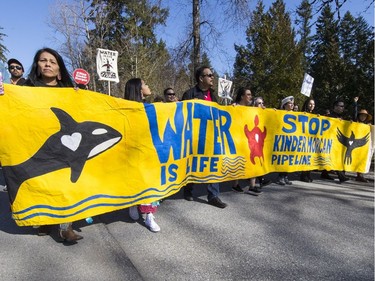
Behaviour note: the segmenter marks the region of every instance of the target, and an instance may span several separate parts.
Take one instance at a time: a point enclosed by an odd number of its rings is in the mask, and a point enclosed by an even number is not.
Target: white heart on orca
[[[61,140],[62,144],[68,148],[73,151],[76,151],[79,146],[82,139],[82,135],[79,133],[74,133],[71,135],[63,135],[61,138]]]
[[[353,143],[353,141],[349,141],[349,142],[350,147]]]

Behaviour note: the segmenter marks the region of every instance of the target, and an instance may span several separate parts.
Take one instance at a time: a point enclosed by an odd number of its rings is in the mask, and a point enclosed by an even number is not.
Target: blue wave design
[[[227,157],[223,158],[223,163],[237,161],[245,161],[245,157],[241,156],[240,156],[233,158]]]
[[[229,172],[235,172],[239,170],[244,170],[245,166],[244,165],[240,165],[236,167],[232,167],[224,168],[224,166],[221,170],[222,173]]]
[[[225,167],[228,166],[243,165],[247,164],[246,163],[245,161],[236,161],[232,163],[223,163],[222,167],[223,166]]]
[[[326,157],[318,156],[319,157],[315,157],[312,159],[314,164],[315,162],[316,164],[317,165],[322,166],[327,165],[331,166],[332,164],[331,158],[330,157]]]
[[[240,177],[244,175],[245,173],[244,171],[246,162],[245,158],[241,156],[237,156],[239,157],[233,158],[225,157],[223,160],[223,164],[221,168],[221,173],[225,175],[229,174]]]
[[[158,199],[164,196],[156,195],[149,195],[151,196],[146,196],[142,197],[137,200],[131,202],[121,203],[99,203],[88,206],[73,213],[64,215],[59,215],[51,213],[43,212],[37,212],[24,217],[21,219],[15,219],[20,221],[24,220],[27,220],[37,216],[44,216],[54,218],[68,218],[74,216],[83,212],[87,210],[96,208],[101,207],[124,207],[129,206],[143,199],[153,198]],[[56,208],[49,206],[45,209],[49,209],[53,210]]]
[[[179,189],[187,184],[188,180],[191,180],[197,183],[205,183],[212,180],[215,181],[222,181],[227,177],[223,176],[210,175],[205,177],[188,176],[181,182],[172,184],[162,190],[159,190],[155,188],[150,188],[131,196],[116,196],[104,194],[99,194],[89,197],[69,206],[59,207],[55,207],[48,205],[36,205],[32,206],[20,211],[12,213],[15,215],[21,215],[25,213],[35,211],[35,209],[44,209],[54,211],[65,211],[70,210],[88,202],[93,201],[100,199],[108,199],[115,200],[124,199],[124,200],[128,199],[137,198],[134,200],[122,203],[99,203],[90,205],[75,212],[70,214],[63,215],[59,215],[47,212],[41,212],[37,211],[24,217],[21,219],[14,218],[19,221],[31,219],[36,216],[45,216],[53,218],[67,218],[81,213],[87,210],[96,208],[101,207],[124,207],[136,204],[138,202],[144,199],[160,199],[165,197],[169,194],[175,191],[178,191]],[[141,196],[150,191],[154,191],[160,194],[154,194],[145,196]]]

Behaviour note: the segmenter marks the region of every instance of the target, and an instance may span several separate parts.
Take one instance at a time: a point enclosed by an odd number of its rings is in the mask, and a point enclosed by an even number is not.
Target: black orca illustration
[[[364,137],[359,139],[355,139],[355,136],[352,130],[350,137],[346,137],[337,127],[337,138],[341,144],[342,144],[347,148],[344,159],[344,163],[350,165],[352,162],[352,151],[356,148],[364,146],[368,141],[369,139],[369,133],[365,136]]]
[[[61,127],[60,131],[50,136],[35,154],[31,158],[20,164],[13,166],[2,166],[4,172],[8,188],[8,195],[12,204],[16,197],[19,188],[23,182],[29,179],[62,169],[71,167],[71,175],[70,180],[75,183],[79,178],[87,160],[92,158],[109,149],[121,140],[122,136],[118,131],[104,124],[96,122],[88,121],[78,123],[66,112],[58,108],[50,108],[59,120]]]

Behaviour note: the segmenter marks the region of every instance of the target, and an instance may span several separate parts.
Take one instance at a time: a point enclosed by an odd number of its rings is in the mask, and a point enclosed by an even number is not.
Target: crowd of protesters
[[[10,83],[16,85],[44,87],[76,87],[69,74],[62,58],[55,50],[48,48],[42,48],[35,54],[32,66],[27,78],[23,78],[24,68],[21,62],[13,58],[8,61],[8,69],[11,75]],[[197,99],[213,102],[217,102],[214,90],[214,74],[209,66],[202,66],[197,69],[195,75],[196,85],[182,94],[181,101]],[[159,201],[148,204],[143,204],[129,208],[129,216],[134,220],[140,220],[139,212],[142,216],[145,226],[155,233],[161,230],[160,226],[156,223],[154,215],[159,205]],[[151,96],[151,90],[142,78],[132,78],[126,82],[124,93],[124,99],[140,102],[145,102],[146,98]],[[253,97],[250,88],[240,87],[237,92],[233,106],[252,106],[266,109],[263,97]],[[208,204],[223,209],[228,205],[219,199],[220,191],[220,183],[208,183],[207,188],[207,198]],[[75,233],[71,223],[60,224],[58,228],[58,235],[62,240],[73,243],[84,237]],[[259,196],[262,187],[272,182],[262,177],[248,179],[249,187],[246,193]],[[357,96],[354,100],[355,109],[353,115],[353,121],[368,124],[372,121],[372,116],[365,108],[358,109],[357,103],[359,98]],[[162,96],[154,95],[154,102],[179,102],[178,96],[172,87],[168,87],[164,91]],[[300,110],[295,103],[293,96],[288,96],[281,100],[279,110],[296,111]],[[342,100],[337,100],[329,113],[329,117],[342,118],[345,104]],[[302,112],[311,114],[315,114],[315,102],[314,98],[308,98],[302,106]],[[193,201],[193,184],[189,182],[183,189],[184,198],[189,201]],[[290,185],[293,183],[289,180],[288,173],[282,172],[278,177],[276,183],[280,185]],[[311,171],[301,171],[300,180],[304,182],[313,182]],[[48,235],[51,231],[51,226],[36,226],[39,235]],[[349,180],[344,171],[334,171],[338,176],[340,183]],[[236,192],[244,192],[237,179],[233,184],[232,189]],[[321,175],[322,179],[331,180],[335,179],[327,171],[323,171]],[[362,182],[369,181],[359,172],[355,180]]]

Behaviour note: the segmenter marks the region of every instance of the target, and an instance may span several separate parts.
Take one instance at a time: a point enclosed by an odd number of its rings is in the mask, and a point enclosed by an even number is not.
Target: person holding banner
[[[17,59],[13,58],[12,58],[7,61],[8,66],[8,70],[11,76],[10,79],[10,83],[14,85],[22,85],[25,83],[26,79],[22,77],[24,73],[24,68],[22,64]],[[3,173],[1,167],[0,168],[0,176],[3,177]],[[3,190],[3,191],[7,192],[7,189],[6,184]],[[0,83],[1,85],[1,81]]]
[[[232,104],[235,105],[250,106],[252,103],[252,94],[250,89],[244,87],[240,87],[242,88],[239,88],[236,94],[235,102]],[[249,179],[250,183],[250,186],[248,192],[250,194],[257,195],[261,192],[255,187],[256,180],[255,178],[251,178]],[[242,193],[244,191],[243,190],[239,184],[239,180],[235,180],[233,184],[232,189],[233,191]]]
[[[185,100],[199,99],[208,101],[217,102],[215,95],[214,96],[213,83],[214,75],[211,70],[208,66],[201,66],[196,70],[195,75],[195,79],[197,83],[194,87],[188,90],[183,94],[182,101]],[[220,187],[219,183],[209,183],[207,187],[208,194],[207,198],[210,205],[220,208],[224,208],[228,205],[220,200],[219,196],[220,192]],[[192,193],[194,184],[189,182],[184,188],[184,196],[185,200],[189,201],[193,201]]]
[[[44,48],[39,50],[38,50],[34,57],[32,67],[24,86],[51,87],[75,87],[72,81],[62,58],[55,50],[48,48]],[[60,239],[70,243],[74,243],[78,240],[82,239],[83,237],[74,232],[71,222],[60,224],[58,234]],[[38,235],[41,236],[48,235],[51,231],[51,226],[48,225],[38,226]]]
[[[178,100],[178,99],[175,92],[173,88],[169,87],[170,88],[166,88],[163,92],[164,94],[164,101],[168,103],[169,102],[177,102]]]
[[[302,109],[302,112],[313,114],[316,112],[314,112],[315,108],[315,100],[311,97],[304,102]],[[304,182],[312,182],[313,180],[311,176],[311,171],[302,171],[300,175],[300,180]]]
[[[358,112],[358,103],[359,97],[354,97],[353,101],[354,103],[354,110],[353,119],[356,123],[357,122],[365,124],[371,124],[372,119],[372,115],[368,113],[369,112],[365,109],[360,109]],[[364,182],[367,183],[368,181],[363,175],[362,173],[358,173],[357,171],[357,176],[355,180],[360,182]]]
[[[294,98],[293,96],[289,96],[285,98],[284,98],[281,103],[280,109],[288,111],[293,111],[294,105]],[[288,178],[288,173],[286,172],[280,172],[276,183],[280,185],[291,185],[292,183]]]
[[[150,204],[142,204],[138,206],[133,206],[129,208],[129,215],[132,219],[136,221],[139,219],[138,209],[141,214],[145,224],[152,232],[160,232],[160,227],[155,220],[154,213],[156,213],[159,203],[158,201]],[[146,97],[151,95],[151,91],[148,86],[144,81],[139,78],[132,78],[126,82],[124,98],[127,100],[130,100],[139,102],[143,102]]]
[[[257,96],[259,97],[255,97],[253,101],[253,105],[254,107],[258,107],[264,109],[266,108],[264,99],[262,98],[264,97]],[[258,177],[257,177],[259,185],[259,188],[261,188],[268,185],[272,183],[272,181],[268,179],[265,179],[264,176],[260,176]]]
[[[16,59],[12,58],[10,59],[9,59],[7,63],[8,65],[8,69],[11,75],[10,82],[11,84],[16,85],[22,85],[25,83],[26,79],[22,77],[24,73],[24,70],[23,65]]]
[[[333,109],[329,115],[327,116],[330,117],[341,119],[344,119],[343,116],[345,105],[343,101],[341,100],[336,100],[333,105]],[[345,182],[349,180],[349,178],[345,176],[345,172],[343,171],[335,171],[339,179],[340,183],[341,183]],[[329,174],[327,170],[323,170],[321,174],[321,178],[323,179],[334,180]]]

